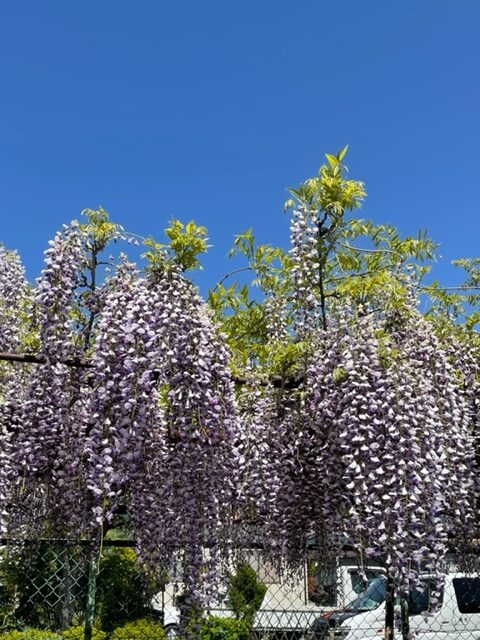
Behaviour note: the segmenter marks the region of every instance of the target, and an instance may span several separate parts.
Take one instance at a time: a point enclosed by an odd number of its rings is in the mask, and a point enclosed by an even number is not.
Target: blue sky
[[[448,285],[462,278],[448,265],[451,258],[479,255],[480,222],[478,212],[480,105],[480,9],[479,0],[346,0],[342,1],[226,0],[167,2],[160,0],[86,0],[79,2],[44,0],[0,0],[0,163],[1,241],[22,253],[30,279],[38,275],[46,242],[62,224],[77,216],[83,208],[103,205],[122,226],[139,234],[161,236],[170,216],[206,224],[213,245],[199,281],[203,289],[215,283],[228,269],[226,255],[235,235],[253,225],[260,241],[288,246],[288,218],[281,212],[287,188],[316,173],[324,154],[350,144],[348,163],[352,177],[366,180],[368,195],[363,214],[379,222],[392,222],[407,234],[426,227],[441,246],[442,259],[434,271]]]

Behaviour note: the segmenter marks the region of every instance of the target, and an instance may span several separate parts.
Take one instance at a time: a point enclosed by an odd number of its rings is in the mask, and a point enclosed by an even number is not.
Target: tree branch
[[[472,285],[474,286],[467,286],[463,285],[459,286],[437,287],[433,285],[428,286],[424,286],[419,288],[422,290],[429,290],[446,291],[450,290],[465,291],[480,291],[480,286]]]
[[[228,273],[218,282],[217,283],[212,291],[215,292],[218,288],[218,287],[222,285],[225,280],[237,273],[245,271],[252,271],[255,269],[251,266],[244,266],[246,267],[241,267],[234,270]]]
[[[7,352],[0,352],[0,361],[7,361],[24,363],[41,364],[47,363],[47,358],[33,354],[19,354]],[[83,368],[93,368],[92,364],[80,358],[71,358],[64,360],[58,362],[67,366]]]
[[[17,362],[25,364],[43,364],[47,363],[47,358],[33,354],[21,354],[6,352],[0,352],[0,361],[6,361]],[[286,378],[276,375],[268,379],[265,379],[255,382],[261,386],[266,386],[271,385],[276,388],[292,389],[298,387],[303,378]],[[78,358],[73,358],[59,361],[59,363],[71,367],[86,368],[93,368],[93,364],[85,360]],[[232,381],[238,384],[246,385],[250,383],[251,379],[240,376],[232,376]]]
[[[357,247],[352,246],[347,243],[343,243],[337,240],[336,243],[344,248],[354,251],[373,254],[378,253],[386,253],[398,256],[398,257],[403,258],[404,256],[398,252],[392,249],[383,248],[369,249],[365,249]]]

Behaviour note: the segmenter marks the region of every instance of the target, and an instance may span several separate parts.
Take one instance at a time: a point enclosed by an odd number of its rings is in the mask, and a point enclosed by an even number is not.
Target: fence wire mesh
[[[112,542],[100,551],[89,543],[67,544],[63,541],[42,540],[34,543],[10,543],[1,547],[0,568],[0,640],[83,640],[161,640],[184,637],[180,632],[180,616],[183,592],[180,576],[173,571],[168,582],[161,589],[153,583],[138,563],[134,549],[125,542]],[[380,562],[360,570],[352,556],[346,555],[335,563],[325,564],[312,553],[307,556],[303,569],[294,577],[286,578],[280,562],[274,564],[265,560],[259,550],[243,552],[243,566],[249,567],[244,583],[237,582],[235,586],[245,600],[243,610],[238,605],[238,594],[234,597],[227,584],[219,593],[216,603],[188,631],[189,640],[360,640],[385,637],[385,601],[387,597],[386,571]],[[480,640],[480,573],[465,574],[457,572],[453,560],[445,574],[425,577],[402,601],[395,603],[395,638],[421,638],[425,640]],[[249,609],[248,597],[253,600]]]

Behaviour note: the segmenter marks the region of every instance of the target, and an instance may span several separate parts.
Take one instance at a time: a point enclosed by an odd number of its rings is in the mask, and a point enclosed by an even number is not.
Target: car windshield
[[[386,582],[384,578],[374,578],[370,583],[367,589],[345,607],[345,611],[366,611],[376,609],[379,605],[385,601],[386,595]]]

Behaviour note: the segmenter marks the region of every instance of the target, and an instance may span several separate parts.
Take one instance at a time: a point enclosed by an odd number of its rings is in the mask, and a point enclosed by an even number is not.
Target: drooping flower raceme
[[[317,239],[318,231],[318,211],[305,205],[300,205],[293,213],[291,225],[291,245],[290,254],[293,263],[292,274],[294,285],[294,301],[296,330],[299,335],[314,329],[318,328],[320,314],[319,310],[318,293],[319,280]]]
[[[470,414],[458,382],[458,375],[431,326],[413,309],[402,317],[374,319],[369,315],[348,320],[346,315],[322,337],[307,373],[305,404],[296,416],[298,437],[296,478],[298,511],[305,517],[296,519],[297,528],[293,528],[294,512],[288,503],[293,501],[294,489],[284,492],[285,520],[292,523],[292,530],[298,538],[300,526],[305,537],[311,532],[329,548],[337,541],[355,544],[362,559],[385,556],[401,587],[406,588],[422,568],[437,569],[445,553],[448,536],[463,534],[467,539],[473,535],[474,453]]]
[[[28,373],[24,365],[11,362],[0,362],[0,487],[0,532],[6,532],[10,516],[9,507],[11,500],[11,487],[16,475],[16,471],[12,459],[12,441],[17,413],[18,401],[25,387],[25,380]],[[28,299],[28,289],[23,266],[17,253],[0,246],[0,351],[9,352],[17,352],[21,347],[23,336],[26,330],[24,316]]]
[[[143,560],[160,579],[169,573],[174,557],[182,566],[185,586],[192,602],[208,599],[228,564],[234,544],[240,543],[237,522],[259,524],[264,534],[265,552],[277,559],[280,554],[293,568],[303,565],[306,541],[313,538],[327,556],[335,555],[343,542],[354,544],[363,560],[383,554],[402,589],[417,575],[421,565],[436,570],[451,536],[469,541],[474,526],[475,460],[474,428],[478,423],[478,359],[467,343],[437,337],[433,327],[410,305],[398,313],[373,313],[346,303],[331,311],[327,331],[319,328],[316,255],[316,213],[302,207],[295,215],[292,230],[298,337],[309,342],[299,388],[286,390],[254,381],[240,392],[237,404],[224,340],[192,285],[172,265],[154,268],[145,276],[125,260],[94,295],[95,318],[89,339],[89,367],[69,366],[85,355],[75,319],[86,298],[79,295],[88,248],[84,229],[74,224],[57,235],[46,255],[46,267],[35,292],[31,322],[37,326],[40,364],[11,366],[23,372],[14,385],[3,381],[0,415],[2,450],[0,477],[5,488],[0,498],[1,530],[99,536],[110,526],[115,513],[126,509]],[[9,303],[0,308],[3,314],[24,295],[17,265],[0,252],[0,293]],[[18,348],[20,328],[3,317],[0,330],[5,350]],[[291,333],[275,323],[271,337],[285,341]],[[271,300],[276,311],[282,308],[282,300]]]
[[[34,320],[38,328],[39,355],[43,362],[32,366],[23,396],[19,396],[17,427],[14,436],[14,458],[18,473],[18,499],[22,503],[23,525],[42,527],[47,513],[49,522],[58,524],[61,530],[80,530],[84,519],[77,512],[84,502],[79,499],[78,481],[84,436],[81,429],[85,421],[84,416],[86,385],[84,372],[67,364],[67,360],[78,355],[72,318],[76,303],[76,290],[79,285],[79,277],[84,265],[84,234],[78,225],[74,223],[57,234],[46,254],[44,271],[38,282],[34,297]]]
[[[26,312],[24,308],[28,293],[28,289],[23,266],[18,255],[15,251],[9,251],[0,245],[0,351],[8,352],[18,350],[22,328],[22,312]]]
[[[202,599],[214,592],[219,566],[226,563],[229,519],[234,489],[235,452],[233,445],[237,437],[237,414],[226,349],[203,304],[191,285],[173,270],[152,273],[148,279],[142,279],[131,269],[125,267],[107,285],[93,364],[98,375],[91,399],[91,427],[89,431],[89,488],[97,498],[96,517],[101,522],[122,503],[127,505],[142,558],[158,575],[165,571],[175,554],[183,559],[185,587],[193,599]]]

